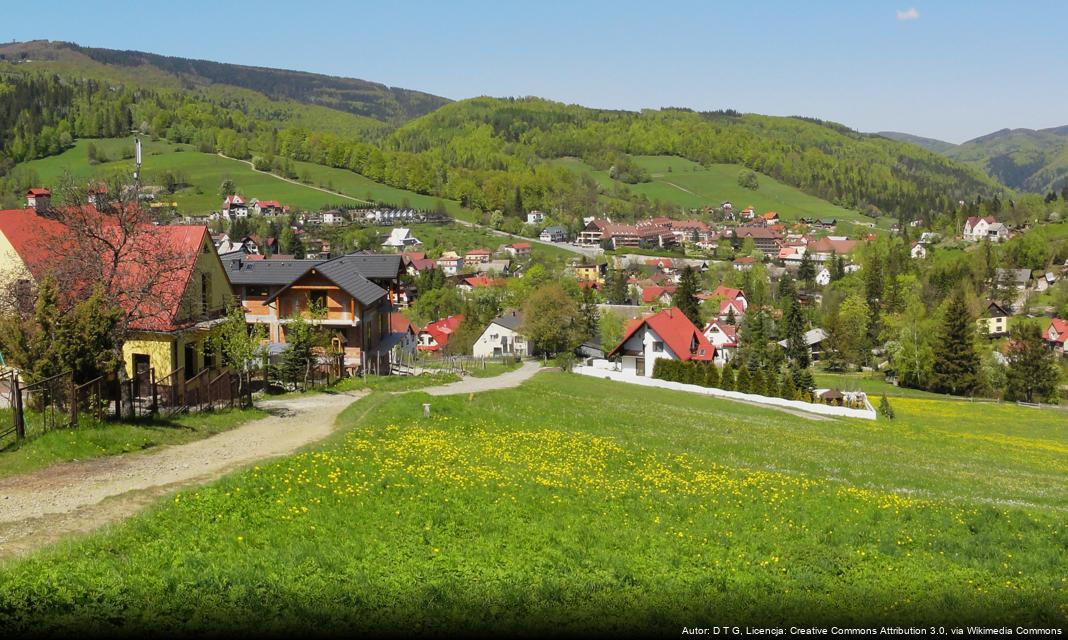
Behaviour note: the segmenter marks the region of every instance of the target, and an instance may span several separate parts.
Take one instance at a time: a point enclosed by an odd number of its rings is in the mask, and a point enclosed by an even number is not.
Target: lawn
[[[28,438],[21,446],[15,447],[13,435],[5,439],[6,448],[0,450],[0,477],[24,473],[65,461],[95,458],[147,449],[163,445],[177,444],[207,437],[236,427],[268,414],[258,409],[239,410],[226,410],[178,415],[168,419],[130,423],[93,422],[69,429],[57,429]]]
[[[817,197],[812,196],[763,174],[759,174],[759,187],[755,190],[745,189],[737,183],[738,174],[745,167],[731,164],[718,164],[707,167],[679,157],[663,156],[634,156],[635,162],[649,171],[652,181],[644,183],[626,185],[632,192],[646,195],[649,199],[669,202],[686,208],[717,207],[725,201],[731,201],[737,211],[753,205],[758,212],[777,211],[784,220],[795,220],[801,217],[833,217],[844,220],[871,221],[858,212],[834,205]],[[564,158],[553,162],[578,172],[590,175],[600,185],[609,190],[614,182],[605,171],[599,171],[578,159]]]
[[[153,184],[161,171],[179,171],[190,185],[171,195],[160,196],[159,201],[177,202],[180,212],[198,216],[220,208],[222,202],[217,192],[223,180],[232,179],[239,193],[248,198],[255,197],[264,200],[277,200],[291,207],[317,211],[324,206],[347,204],[364,205],[368,199],[429,210],[434,209],[439,201],[443,203],[450,214],[465,219],[473,219],[473,213],[461,208],[457,202],[427,196],[377,183],[359,174],[305,162],[293,162],[294,168],[299,176],[310,178],[309,185],[348,195],[349,199],[314,189],[307,185],[287,182],[269,174],[254,171],[247,163],[193,150],[191,146],[144,139],[143,144],[143,171],[145,184]],[[28,162],[21,165],[36,172],[42,184],[55,187],[65,172],[81,178],[110,175],[119,172],[133,172],[132,138],[81,140],[62,154]],[[106,156],[108,162],[92,165],[88,161],[87,148],[90,143]]]
[[[540,374],[519,389],[433,399],[433,415],[422,418],[423,394],[371,394],[341,414],[342,431],[322,446],[171,497],[152,511],[113,529],[0,568],[0,626],[15,633],[132,632],[148,626],[184,633],[238,629],[254,633],[410,630],[440,634],[456,629],[532,633],[647,631],[676,634],[682,625],[922,625],[1063,626],[1068,620],[1068,581],[1064,572],[1068,499],[1068,439],[1062,415],[1018,408],[898,398],[896,421],[807,420],[753,406],[553,372]]]
[[[818,388],[834,388],[845,391],[863,391],[868,394],[873,405],[877,405],[879,396],[885,395],[891,397],[895,396],[934,399],[945,399],[945,396],[927,391],[896,386],[885,381],[881,373],[876,375],[856,373],[814,373],[814,382]]]

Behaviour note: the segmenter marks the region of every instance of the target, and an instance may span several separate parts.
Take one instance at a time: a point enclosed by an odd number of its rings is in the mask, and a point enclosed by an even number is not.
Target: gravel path
[[[523,361],[519,368],[493,377],[483,378],[467,377],[461,381],[438,386],[417,390],[433,396],[441,396],[468,393],[474,393],[515,387],[529,379],[541,369],[540,361]]]
[[[0,558],[38,547],[70,534],[86,532],[135,513],[164,495],[184,485],[206,483],[244,465],[291,453],[332,433],[338,413],[364,394],[318,394],[281,400],[268,400],[257,405],[275,414],[199,441],[141,452],[59,464],[32,473],[0,479]]]

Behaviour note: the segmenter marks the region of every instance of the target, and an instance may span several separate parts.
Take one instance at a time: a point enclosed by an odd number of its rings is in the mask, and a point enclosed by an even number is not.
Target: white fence
[[[749,402],[774,407],[786,408],[825,415],[873,420],[877,419],[877,413],[873,408],[858,409],[841,406],[827,405],[740,392],[658,379],[615,370],[610,362],[595,359],[592,366],[575,366],[573,371],[581,375],[650,387],[661,388]]]

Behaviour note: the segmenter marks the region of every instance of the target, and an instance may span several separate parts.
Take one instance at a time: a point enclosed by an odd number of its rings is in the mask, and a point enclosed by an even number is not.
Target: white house
[[[418,238],[412,235],[410,228],[393,228],[389,237],[382,245],[385,248],[400,250],[419,247],[422,243]]]
[[[607,358],[621,357],[622,372],[640,376],[652,376],[656,359],[665,358],[686,361],[692,360],[710,362],[715,359],[715,350],[702,333],[678,308],[673,307],[631,323],[619,344],[607,354]]]
[[[462,267],[464,263],[463,257],[452,251],[446,251],[438,258],[437,263],[443,274],[447,276],[453,276],[457,274]]]
[[[228,195],[224,200],[222,207],[222,214],[225,219],[247,218],[249,212],[247,202],[239,195],[236,194],[232,195]]]
[[[1001,223],[997,222],[993,216],[987,216],[982,218],[975,216],[968,218],[964,225],[963,234],[963,238],[968,241],[976,242],[980,241],[984,238],[989,238],[991,242],[1002,242],[1008,239],[1008,229]]]
[[[715,349],[715,364],[725,365],[733,356],[738,347],[737,338],[737,326],[729,324],[721,320],[715,320],[705,326],[703,333],[706,338]]]
[[[473,356],[483,358],[506,356],[517,356],[524,357],[529,355],[527,339],[519,332],[522,321],[522,315],[514,311],[493,319],[473,346]]]
[[[526,220],[527,224],[540,224],[544,221],[545,217],[545,213],[537,210],[532,211],[528,212]]]
[[[825,286],[829,284],[831,280],[831,274],[829,270],[825,267],[820,269],[815,278],[816,284],[820,286]]]
[[[539,239],[544,242],[552,242],[557,243],[562,242],[566,242],[568,237],[566,229],[560,226],[551,226],[544,229],[540,234]]]
[[[347,216],[339,211],[327,211],[322,213],[322,224],[327,225],[345,225],[349,223]]]
[[[986,308],[977,321],[980,327],[988,336],[995,337],[1006,335],[1008,332],[1008,319],[1010,315],[1003,307],[990,300]]]
[[[910,251],[910,254],[913,259],[922,260],[927,257],[927,249],[924,244],[918,243],[914,243]]]

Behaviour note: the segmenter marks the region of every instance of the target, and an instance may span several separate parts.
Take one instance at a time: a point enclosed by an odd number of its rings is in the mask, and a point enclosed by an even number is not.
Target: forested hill
[[[914,135],[906,133],[889,131],[879,131],[878,135],[894,140],[915,144],[933,152],[940,153],[944,153],[950,149],[954,148],[956,145],[941,140]]]
[[[910,214],[951,208],[959,200],[994,194],[1005,189],[981,172],[916,146],[850,130],[838,124],[802,118],[670,109],[635,112],[597,110],[534,98],[512,99],[480,98],[453,103],[399,128],[384,143],[396,151],[438,154],[444,163],[476,170],[490,170],[530,162],[530,158],[580,157],[596,167],[605,168],[620,161],[619,153],[635,155],[676,155],[701,163],[731,163],[744,165],[832,202],[878,215]]]
[[[319,105],[387,122],[399,123],[424,115],[449,102],[446,98],[411,90],[391,87],[369,81],[296,71],[247,66],[159,55],[151,53],[82,47],[72,43],[36,41],[0,46],[0,54],[10,60],[65,61],[69,68],[75,68],[80,57],[105,65],[154,70],[173,76],[186,85],[222,84],[253,90],[273,99],[288,99],[307,104]]]

